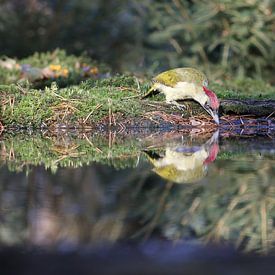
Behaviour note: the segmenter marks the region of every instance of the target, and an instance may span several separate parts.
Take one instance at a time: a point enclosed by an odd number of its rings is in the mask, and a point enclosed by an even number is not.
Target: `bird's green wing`
[[[173,87],[179,82],[187,82],[194,83],[201,86],[207,86],[207,79],[205,75],[203,73],[196,69],[192,68],[176,68],[162,73],[155,77],[155,81],[165,85],[168,86]]]
[[[174,69],[172,70],[166,71],[156,76],[153,80],[154,81],[162,84],[167,86],[174,87],[177,83],[181,81],[181,75],[177,73],[176,69]]]

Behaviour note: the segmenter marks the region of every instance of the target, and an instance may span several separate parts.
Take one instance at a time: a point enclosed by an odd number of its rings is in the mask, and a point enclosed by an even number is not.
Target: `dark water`
[[[254,251],[261,253],[272,251],[274,245],[275,191],[274,140],[270,137],[237,137],[231,138],[219,137],[217,133],[202,137],[189,137],[178,134],[170,136],[161,136],[138,139],[137,143],[119,158],[112,154],[112,145],[116,149],[116,140],[109,148],[106,164],[102,164],[103,160],[87,162],[79,152],[74,151],[77,146],[77,139],[63,140],[61,156],[51,156],[47,161],[54,165],[53,169],[48,163],[46,168],[42,161],[34,159],[47,152],[53,151],[53,145],[39,147],[36,139],[24,138],[36,145],[37,153],[26,156],[23,151],[34,150],[35,146],[21,144],[26,149],[14,146],[11,152],[11,143],[15,139],[10,137],[1,141],[2,157],[0,175],[0,203],[1,211],[0,240],[2,245],[31,245],[55,248],[126,241],[141,243],[146,240],[167,240],[176,243],[205,243],[232,244],[241,251]],[[55,164],[61,159],[72,161],[65,163]],[[99,154],[104,154],[102,142],[101,149],[97,147]],[[61,142],[54,141],[60,152]],[[121,144],[127,146],[125,139]]]
[[[205,249],[201,253],[205,255],[211,250],[206,247],[216,245],[222,247],[233,246],[237,251],[261,254],[273,253],[275,241],[275,149],[273,136],[233,136],[222,135],[217,132],[200,135],[190,136],[179,133],[146,134],[142,136],[122,137],[112,135],[78,136],[68,135],[49,137],[41,135],[4,135],[1,141],[0,196],[0,247],[42,249],[49,251],[71,251],[78,248],[89,247],[122,246],[110,254],[125,253],[124,244],[142,245],[153,242],[150,252],[155,251],[158,259],[172,258],[177,258],[193,246]],[[175,255],[170,245],[180,245],[181,249]],[[159,248],[164,244],[169,244],[168,248]],[[130,257],[136,258],[127,250]],[[34,252],[36,256],[41,254]]]

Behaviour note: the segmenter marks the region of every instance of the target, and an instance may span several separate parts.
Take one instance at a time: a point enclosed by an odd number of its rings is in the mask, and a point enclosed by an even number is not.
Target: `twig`
[[[83,135],[89,144],[96,149],[97,152],[102,153],[104,152],[97,147],[95,146],[94,145],[86,135],[85,132]]]
[[[148,229],[145,235],[144,239],[145,241],[149,238],[157,223],[164,209],[166,204],[166,200],[169,193],[173,185],[173,182],[170,181],[166,183],[165,189],[162,195],[159,200],[158,206],[155,214],[152,220],[148,226]]]
[[[241,117],[240,118],[241,124],[244,125],[244,123]]]
[[[99,109],[102,105],[103,104],[97,104],[95,108],[87,115],[83,122],[85,125],[86,122],[93,113],[94,111]]]
[[[109,126],[113,125],[112,124],[112,112],[111,108],[112,102],[110,98],[108,98],[109,113]]]
[[[267,119],[272,116],[275,112],[274,110],[273,112],[266,117],[266,119]]]
[[[122,98],[122,100],[132,99],[133,98],[137,98],[141,96],[139,95],[132,95],[134,96],[130,96]]]

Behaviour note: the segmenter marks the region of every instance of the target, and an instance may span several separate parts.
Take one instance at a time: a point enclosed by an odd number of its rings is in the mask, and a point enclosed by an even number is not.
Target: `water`
[[[244,252],[268,253],[273,251],[275,240],[274,228],[275,208],[275,171],[274,138],[268,135],[238,136],[231,137],[217,132],[200,134],[184,135],[180,132],[158,133],[137,133],[126,136],[111,132],[103,134],[85,134],[65,133],[51,136],[38,133],[13,135],[5,134],[1,139],[0,200],[0,243],[5,246],[19,246],[42,247],[56,250],[69,249],[73,247],[130,242],[138,244],[153,240],[157,242],[166,241],[179,244],[210,244],[231,245]]]

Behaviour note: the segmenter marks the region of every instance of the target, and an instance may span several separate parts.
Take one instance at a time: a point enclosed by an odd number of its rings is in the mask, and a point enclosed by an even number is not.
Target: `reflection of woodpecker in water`
[[[205,176],[207,172],[207,168],[208,164],[212,163],[216,158],[219,150],[218,139],[219,133],[217,130],[213,135],[208,141],[201,145],[186,145],[182,144],[166,145],[163,154],[158,153],[153,150],[144,150],[148,158],[153,165],[154,166],[153,171],[157,174],[163,178],[176,183],[188,183],[197,182]]]

